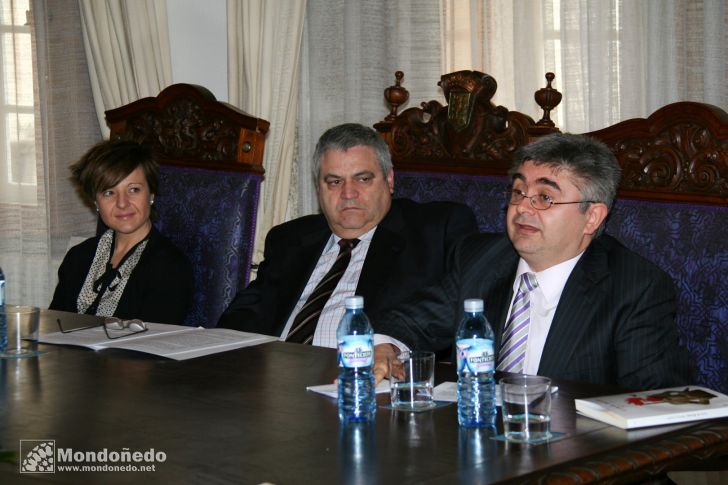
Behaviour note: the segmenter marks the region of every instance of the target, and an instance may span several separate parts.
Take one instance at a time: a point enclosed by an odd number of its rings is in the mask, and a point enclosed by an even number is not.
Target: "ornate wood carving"
[[[494,105],[491,100],[497,88],[496,81],[489,75],[474,71],[460,71],[441,76],[440,85],[449,104],[444,106],[436,101],[423,102],[420,108],[410,108],[397,115],[395,106],[387,118],[374,126],[390,145],[395,168],[402,170],[495,175],[506,175],[514,151],[535,138],[558,131],[550,117],[551,110],[559,104],[562,95],[552,87],[553,73],[546,73],[547,86],[537,91],[534,97],[545,113],[537,124],[527,115]],[[623,176],[619,194],[623,198],[724,205],[728,200],[728,113],[714,106],[691,102],[680,102],[665,106],[645,119],[633,119],[587,134],[605,142],[616,155],[623,169]],[[405,92],[398,71],[396,88]]]
[[[548,112],[559,103],[561,94],[550,86],[553,76],[548,81],[548,85],[537,98],[544,108],[544,118],[537,125],[530,116],[491,103],[497,88],[497,81],[488,74],[475,71],[459,71],[442,76],[439,83],[448,102],[445,107],[435,100],[420,104],[421,108],[410,108],[396,116],[396,108],[386,96],[393,108],[389,116],[374,126],[389,143],[396,169],[496,174],[505,174],[510,164],[512,153],[533,138],[558,131],[550,121]],[[389,88],[407,92],[400,84],[402,76],[398,70],[396,85]]]
[[[542,118],[537,123],[538,126],[551,127],[555,126],[554,122],[550,119],[550,112],[561,102],[562,94],[552,87],[551,84],[555,77],[554,73],[547,72],[545,76],[547,81],[547,86],[536,91],[535,96],[534,96],[537,103],[543,108],[544,114]]]
[[[631,198],[725,204],[728,200],[728,113],[714,106],[691,102],[680,102],[665,106],[645,119],[632,119],[588,134],[605,142],[616,155],[623,170],[620,195]]]
[[[262,165],[265,136],[270,125],[267,121],[250,116],[231,106],[217,101],[213,95],[203,87],[186,84],[175,84],[165,89],[156,97],[145,98],[116,109],[107,111],[106,118],[113,137],[131,139],[150,144],[155,148],[162,164],[168,164],[264,173]]]
[[[695,429],[678,433],[656,440],[649,441],[643,445],[595,456],[586,460],[558,467],[544,476],[532,477],[526,476],[519,479],[521,483],[554,483],[574,485],[592,483],[642,483],[650,478],[663,476],[666,472],[693,464],[697,461],[728,455],[728,421],[720,423],[711,422],[696,425]]]
[[[395,71],[395,85],[389,87],[385,89],[384,95],[387,102],[391,108],[390,114],[386,116],[386,120],[391,120],[396,119],[398,107],[408,101],[409,97],[409,92],[401,86],[401,82],[404,75],[402,71]]]

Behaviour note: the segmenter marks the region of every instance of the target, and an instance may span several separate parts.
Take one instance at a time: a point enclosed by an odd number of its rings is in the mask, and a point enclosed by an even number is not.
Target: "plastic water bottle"
[[[5,315],[5,277],[1,267],[0,268],[0,352],[4,352],[6,350],[8,341],[7,338],[7,323]]]
[[[339,417],[342,422],[365,422],[374,420],[376,410],[375,389],[373,366],[374,351],[373,344],[373,331],[369,321],[363,310],[363,296],[353,296],[345,298],[345,313],[337,328],[338,358],[339,373],[338,380],[338,401]]]
[[[494,374],[495,369],[494,336],[491,326],[483,314],[484,305],[482,299],[465,299],[464,304],[464,316],[459,326],[455,337],[457,354],[458,387],[458,421],[461,426],[468,427],[489,427],[495,425],[496,411],[496,394]]]

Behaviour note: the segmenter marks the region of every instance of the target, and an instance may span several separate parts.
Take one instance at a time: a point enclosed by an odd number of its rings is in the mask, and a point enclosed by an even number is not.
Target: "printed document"
[[[176,360],[183,360],[278,340],[276,337],[220,328],[211,329],[154,323],[146,323],[147,331],[110,340],[101,326],[66,333],[58,332],[42,335],[39,339],[39,343],[81,346],[97,350],[113,348],[144,352]],[[130,332],[126,330],[108,330],[112,336],[127,334]]]

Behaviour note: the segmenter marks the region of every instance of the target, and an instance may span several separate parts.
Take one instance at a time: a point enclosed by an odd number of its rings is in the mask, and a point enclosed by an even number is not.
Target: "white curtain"
[[[298,83],[300,56],[300,47],[306,2],[283,0],[229,0],[227,4],[228,20],[228,79],[230,103],[255,116],[270,121],[270,129],[267,136],[264,159],[265,177],[262,187],[256,229],[254,262],[261,261],[265,237],[269,229],[285,220],[291,187],[292,167],[295,145],[296,115],[298,107]]]
[[[301,103],[298,120],[297,180],[298,184],[298,206],[290,217],[313,213],[319,210],[313,181],[311,157],[317,140],[326,129],[345,122],[357,122],[369,126],[383,119],[390,112],[383,95],[384,89],[395,83],[394,72],[400,70],[404,72],[403,84],[410,92],[411,102],[400,108],[400,112],[423,101],[441,98],[437,83],[441,74],[440,55],[440,0],[364,0],[360,1],[308,0],[301,69]]]
[[[79,0],[82,16],[84,37],[89,69],[99,123],[104,134],[108,138],[109,130],[105,123],[104,112],[124,105],[144,97],[155,96],[172,82],[172,73],[167,19],[166,2],[157,0]]]
[[[0,202],[0,261],[7,279],[7,300],[12,303],[47,307],[56,283],[56,270],[71,237],[93,234],[96,219],[94,213],[82,205],[69,179],[68,165],[75,161],[89,146],[101,138],[93,104],[80,28],[80,16],[77,0],[34,0],[23,5],[19,0],[11,5],[21,7],[14,35],[33,37],[32,55],[23,49],[22,39],[4,45],[12,55],[2,55],[2,75],[14,72],[20,76],[13,88],[19,105],[29,104],[28,117],[23,114],[15,120],[21,122],[22,130],[11,130],[16,136],[28,132],[22,139],[5,139],[6,130],[0,133],[0,145],[10,147],[16,169],[22,168],[21,184],[32,193],[31,199]],[[25,9],[31,12],[26,21]]]
[[[474,69],[490,73],[499,83],[494,102],[540,119],[541,114],[533,98],[533,92],[545,85],[544,73],[549,70],[556,74],[555,87],[563,93],[563,101],[552,115],[562,131],[583,132],[595,130],[625,119],[646,116],[665,104],[685,100],[705,102],[726,108],[728,103],[728,6],[724,0],[610,0],[587,2],[568,0],[470,0],[443,0],[443,49],[445,70]]]

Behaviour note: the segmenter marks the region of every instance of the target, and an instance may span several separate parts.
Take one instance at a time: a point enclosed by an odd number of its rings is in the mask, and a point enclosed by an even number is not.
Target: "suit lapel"
[[[586,332],[588,328],[588,323],[595,319],[593,313],[598,306],[596,301],[600,298],[599,291],[596,287],[602,279],[608,276],[607,253],[597,239],[588,248],[573,270],[567,281],[556,309],[544,347],[538,373],[542,375],[558,375],[567,371],[574,352],[576,348],[588,345]]]
[[[286,276],[289,280],[286,287],[288,295],[284,295],[278,300],[289,302],[289,308],[279,314],[285,318],[278,322],[276,331],[280,333],[287,322],[315,267],[326,243],[332,234],[325,223],[323,227],[318,227],[311,231],[303,234],[299,238],[294,239],[286,252]]]
[[[302,235],[298,243],[297,248],[291,252],[296,255],[296,263],[300,264],[308,270],[300,272],[301,287],[298,293],[300,294],[311,275],[327,242],[331,235],[331,231],[327,228],[313,231]]]
[[[365,301],[380,301],[376,297],[377,293],[387,286],[387,280],[391,274],[392,261],[396,259],[398,254],[406,249],[406,241],[401,235],[405,225],[401,210],[394,200],[388,213],[378,226],[371,241],[357,286],[356,293],[364,297]],[[376,312],[377,308],[371,308],[372,312]]]
[[[499,349],[506,318],[508,313],[513,292],[512,289],[512,284],[518,264],[518,257],[515,253],[511,256],[506,256],[501,261],[499,267],[494,275],[490,289],[486,294],[484,298],[485,302],[486,315],[493,328],[495,336],[495,349]]]

